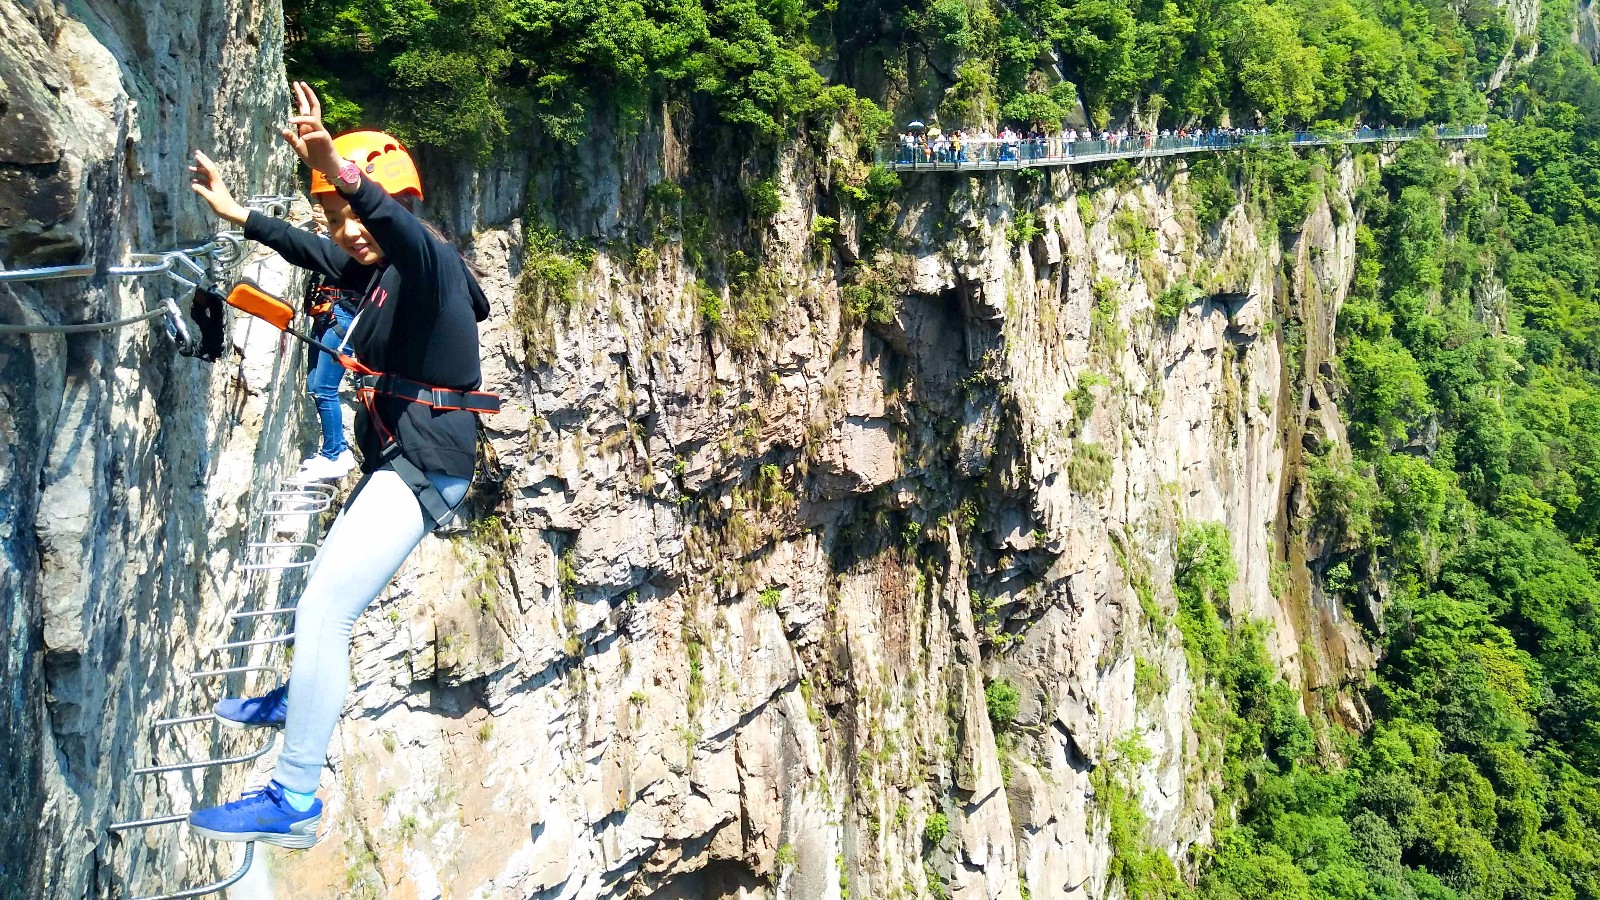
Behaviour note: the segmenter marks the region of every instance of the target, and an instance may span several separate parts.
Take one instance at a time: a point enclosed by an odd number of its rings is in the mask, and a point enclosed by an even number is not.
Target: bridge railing
[[[1285,133],[1202,133],[1188,136],[1148,137],[1135,135],[1123,140],[1069,140],[1060,136],[1008,140],[965,138],[946,149],[936,149],[931,145],[880,144],[874,157],[880,165],[903,170],[957,170],[1018,168],[1122,158],[1147,158],[1188,153],[1268,147],[1323,146],[1333,144],[1388,142],[1430,137],[1445,141],[1486,137],[1486,125],[1341,130],[1336,132],[1301,131]]]

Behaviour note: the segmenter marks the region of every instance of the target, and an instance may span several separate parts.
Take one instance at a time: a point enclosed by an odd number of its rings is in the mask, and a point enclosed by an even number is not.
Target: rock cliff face
[[[1190,720],[1195,695],[1172,616],[1172,542],[1181,522],[1224,522],[1234,541],[1236,614],[1271,622],[1271,649],[1287,676],[1305,688],[1339,688],[1372,659],[1340,605],[1310,595],[1294,519],[1305,503],[1294,474],[1301,442],[1340,439],[1327,384],[1334,312],[1352,273],[1356,165],[1343,159],[1303,232],[1283,236],[1240,207],[1212,230],[1195,224],[1181,166],[1155,169],[1123,186],[1089,189],[1081,177],[1054,173],[1037,189],[1008,176],[908,176],[895,213],[898,252],[883,264],[903,289],[894,315],[866,326],[844,314],[837,267],[860,247],[851,229],[835,242],[814,238],[817,207],[837,192],[798,151],[782,161],[783,209],[755,230],[763,271],[725,290],[697,277],[685,242],[600,251],[554,303],[522,257],[524,208],[558,210],[603,248],[624,247],[649,189],[703,149],[669,125],[646,130],[613,162],[584,170],[581,191],[522,197],[519,179],[459,182],[441,203],[467,232],[497,309],[483,336],[490,382],[512,400],[489,424],[503,483],[479,496],[475,525],[452,541],[427,543],[357,637],[358,690],[341,731],[333,838],[275,876],[308,895],[340,885],[365,896],[919,896],[1110,895],[1106,791],[1125,791],[1142,805],[1154,844],[1177,855],[1209,833],[1211,773]],[[985,703],[988,684],[1017,688],[1016,717],[998,733]],[[1157,317],[1156,297],[1189,284],[1176,318]],[[1342,714],[1359,724],[1365,711],[1346,699]]]
[[[1271,622],[1270,650],[1292,683],[1333,693],[1371,663],[1357,626],[1309,587],[1299,452],[1341,436],[1326,380],[1335,311],[1352,274],[1355,188],[1370,168],[1340,157],[1304,230],[1285,234],[1243,205],[1209,229],[1196,223],[1181,162],[1101,185],[1084,175],[909,176],[881,218],[891,233],[869,279],[841,288],[845,267],[876,240],[837,200],[856,173],[795,146],[770,161],[782,208],[766,220],[733,203],[749,174],[718,164],[720,136],[666,115],[596,142],[614,153],[511,159],[477,174],[425,159],[434,210],[465,234],[495,308],[483,331],[486,377],[507,408],[486,422],[495,459],[455,537],[428,540],[356,628],[352,701],[334,742],[326,839],[308,854],[267,856],[279,896],[576,897],[1114,896],[1108,816],[1118,797],[1143,811],[1148,841],[1178,857],[1209,834],[1214,757],[1191,725],[1196,693],[1173,619],[1172,544],[1183,523],[1224,522],[1238,571],[1233,612]],[[149,720],[202,708],[213,698],[182,682],[242,597],[267,591],[235,570],[267,475],[297,452],[304,418],[293,353],[236,321],[232,357],[212,367],[176,358],[148,330],[0,343],[4,491],[0,606],[8,620],[4,811],[42,826],[4,835],[0,885],[39,897],[116,896],[201,880],[220,863],[175,830],[110,838],[108,821],[215,798],[268,769],[136,783],[122,774],[150,758]],[[24,126],[0,137],[0,251],[7,267],[116,256],[210,232],[183,184],[187,148],[212,146],[247,190],[275,192],[290,176],[267,127],[286,105],[276,4],[26,6],[0,0],[6,114]],[[77,321],[142,308],[157,286],[102,280],[0,292],[7,321]],[[557,216],[596,250],[541,250],[530,216]],[[159,747],[164,759],[209,753],[213,735],[201,729]],[[704,239],[691,218],[729,209]],[[1358,724],[1366,713],[1347,699],[1331,713]]]
[[[1587,53],[1592,61],[1600,61],[1600,20],[1592,3],[1579,3],[1573,35],[1573,41]]]
[[[226,639],[221,617],[243,589],[232,567],[249,529],[248,506],[271,469],[297,452],[301,406],[292,388],[295,358],[280,354],[277,337],[240,322],[231,330],[229,355],[215,366],[177,357],[158,323],[93,334],[0,338],[0,611],[6,623],[0,806],[0,896],[74,897],[152,893],[206,867],[206,854],[179,842],[177,828],[113,839],[104,826],[147,810],[168,812],[215,783],[202,775],[135,779],[128,774],[158,753],[164,761],[203,757],[212,746],[208,734],[186,733],[153,747],[149,722],[208,702],[186,679],[207,645]],[[262,137],[283,97],[281,24],[274,10],[245,2],[60,4],[0,1],[0,102],[7,125],[0,137],[0,256],[6,268],[69,263],[120,264],[128,253],[202,244],[216,227],[189,195],[185,169],[191,147],[212,147],[229,165],[241,195],[289,187],[289,162]],[[72,323],[132,316],[181,289],[175,280],[100,277],[0,287],[0,318],[11,323]],[[244,268],[270,285],[287,286],[281,266],[254,261]]]

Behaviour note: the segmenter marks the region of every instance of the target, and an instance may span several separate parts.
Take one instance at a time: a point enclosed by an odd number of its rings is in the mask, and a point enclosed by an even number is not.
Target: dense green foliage
[[[878,106],[857,96],[850,79],[872,77],[855,60],[880,58],[892,105],[905,117],[936,115],[948,124],[976,126],[1003,121],[1054,128],[1083,101],[1096,125],[1134,106],[1166,123],[1216,121],[1227,112],[1240,123],[1300,124],[1361,118],[1391,122],[1476,120],[1484,106],[1475,90],[1511,45],[1510,26],[1492,0],[1017,0],[884,0],[841,4],[834,0],[661,0],[615,4],[593,0],[285,0],[292,74],[311,80],[329,100],[328,119],[337,128],[380,124],[419,144],[480,154],[510,134],[533,128],[562,141],[575,142],[598,116],[616,113],[625,126],[657,100],[706,101],[720,120],[772,140],[792,135],[807,121],[842,120],[864,137],[876,136],[891,124]],[[849,61],[834,84],[823,78],[812,61],[830,56]],[[937,108],[922,107],[931,89]]]
[[[1341,316],[1339,369],[1346,381],[1354,460],[1316,459],[1310,473],[1320,527],[1334,535],[1342,553],[1324,577],[1329,590],[1350,590],[1359,579],[1380,576],[1390,584],[1385,658],[1371,696],[1377,721],[1371,732],[1345,746],[1348,765],[1322,765],[1273,753],[1271,741],[1231,763],[1251,772],[1237,826],[1222,833],[1203,867],[1199,893],[1206,898],[1600,898],[1600,533],[1600,437],[1600,355],[1597,350],[1600,182],[1592,162],[1600,151],[1600,87],[1589,64],[1566,45],[1570,6],[1546,7],[1544,53],[1510,90],[1526,104],[1520,121],[1496,123],[1493,141],[1473,149],[1469,166],[1450,165],[1435,146],[1412,145],[1373,182],[1363,201],[1356,287]],[[1224,688],[1230,714],[1272,691],[1235,683]],[[1197,629],[1213,645],[1220,631]]]
[[[1015,685],[1004,679],[997,679],[986,686],[985,694],[986,706],[990,720],[996,729],[1009,728],[1016,717],[1020,703],[1020,693]]]
[[[925,4],[907,3],[900,16],[922,47],[954,59],[951,88],[938,112],[947,121],[971,124],[1000,115],[1012,121],[1057,123],[1079,94],[1097,126],[1135,102],[1164,122],[1215,121],[1226,111],[1247,123],[1308,123],[1362,116],[1391,122],[1475,119],[1484,105],[1472,86],[1485,78],[1512,44],[1509,23],[1491,0],[1448,3],[1437,0],[1030,0],[999,4],[933,0]],[[1052,50],[1059,54],[1066,83],[1056,82],[1044,61]]]
[[[626,117],[635,116],[654,98],[682,93],[710,98],[722,120],[779,138],[807,117],[842,117],[871,134],[888,125],[876,107],[845,87],[826,84],[811,64],[820,5],[801,0],[656,0],[644,3],[615,3],[592,0],[285,0],[285,12],[291,24],[291,72],[312,81],[331,101],[327,118],[336,129],[381,122],[415,143],[460,151],[484,150],[516,127],[533,126],[562,141],[576,141],[595,114],[612,108]]]

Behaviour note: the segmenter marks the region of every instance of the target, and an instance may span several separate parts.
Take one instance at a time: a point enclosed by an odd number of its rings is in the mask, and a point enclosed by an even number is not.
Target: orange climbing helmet
[[[413,193],[420,201],[423,195],[419,174],[411,156],[396,138],[381,131],[353,131],[334,138],[334,147],[341,157],[353,163],[389,194]],[[334,193],[336,187],[320,172],[313,169],[310,194]]]

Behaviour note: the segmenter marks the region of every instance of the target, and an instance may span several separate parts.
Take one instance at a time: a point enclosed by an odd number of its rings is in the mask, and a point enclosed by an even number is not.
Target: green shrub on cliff
[[[1314,465],[1311,485],[1320,522],[1363,567],[1340,562],[1326,576],[1332,589],[1380,573],[1389,593],[1381,665],[1369,696],[1376,720],[1370,731],[1348,741],[1342,765],[1267,771],[1247,794],[1235,827],[1222,833],[1199,878],[1201,897],[1594,898],[1600,891],[1600,579],[1600,478],[1595,477],[1600,441],[1600,282],[1600,175],[1572,162],[1600,154],[1600,78],[1565,42],[1572,8],[1564,3],[1545,7],[1542,57],[1511,86],[1529,107],[1520,121],[1495,125],[1493,140],[1470,151],[1465,166],[1425,143],[1406,147],[1365,195],[1354,290],[1340,321],[1338,370],[1350,386],[1342,410],[1352,425],[1353,462]],[[1468,4],[1461,18],[1493,45],[1506,37],[1480,4]],[[1486,305],[1500,282],[1509,297]]]
[[[514,128],[532,124],[559,141],[577,143],[595,115],[613,111],[626,130],[658,97],[694,94],[710,99],[722,119],[775,141],[788,137],[809,117],[842,123],[870,140],[890,124],[877,107],[841,85],[828,85],[812,65],[811,35],[822,5],[799,0],[665,0],[649,3],[595,3],[584,0],[285,0],[291,73],[314,81],[330,98],[329,121],[336,129],[382,122],[408,141],[454,151],[485,151]]]

